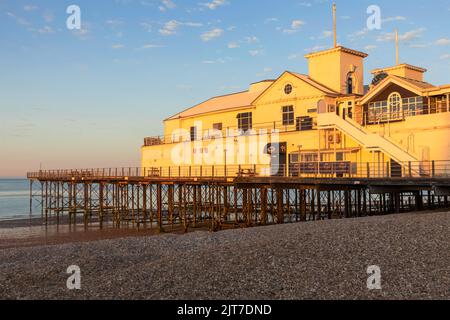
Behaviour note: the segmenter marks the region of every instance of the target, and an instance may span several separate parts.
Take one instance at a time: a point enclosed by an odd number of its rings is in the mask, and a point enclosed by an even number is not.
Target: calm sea
[[[0,179],[0,220],[4,220],[18,218],[24,218],[29,217],[29,184],[28,180],[24,179]]]

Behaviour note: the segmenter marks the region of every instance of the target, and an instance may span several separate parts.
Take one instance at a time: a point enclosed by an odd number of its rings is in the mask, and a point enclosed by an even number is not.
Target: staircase
[[[333,113],[318,114],[318,129],[336,129],[349,136],[365,148],[375,151],[380,151],[386,154],[393,160],[404,166],[411,162],[418,162],[418,159],[407,152],[396,144],[377,134],[370,133],[363,127],[351,119],[345,120]]]

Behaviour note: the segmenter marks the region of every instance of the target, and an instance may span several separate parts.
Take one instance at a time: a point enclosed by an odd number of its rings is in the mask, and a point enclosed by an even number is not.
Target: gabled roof
[[[325,93],[332,95],[339,95],[341,94],[317,82],[306,75],[288,71],[288,73],[289,73],[302,80],[319,90]]]
[[[267,85],[259,86],[255,89],[245,91],[221,96],[214,97],[177,114],[165,120],[173,120],[195,116],[207,113],[249,107],[251,107],[252,102],[263,92],[271,85],[273,81],[264,81]]]
[[[369,91],[366,95],[362,97],[359,103],[364,104],[383,90],[389,85],[393,83],[405,88],[406,89],[417,94],[417,95],[421,95],[427,90],[435,87],[432,84],[425,82],[393,75],[389,75],[375,87]]]

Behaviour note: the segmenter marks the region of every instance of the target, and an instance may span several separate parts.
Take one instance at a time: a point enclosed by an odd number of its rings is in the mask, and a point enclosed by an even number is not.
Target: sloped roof
[[[375,96],[377,94],[386,88],[389,83],[396,83],[418,94],[423,94],[424,91],[436,87],[429,83],[422,81],[416,80],[395,75],[389,75],[376,86],[372,89],[364,96],[361,98],[360,103],[365,103]]]
[[[181,118],[185,118],[207,113],[221,111],[230,109],[234,109],[246,107],[250,107],[252,103],[262,92],[266,90],[269,85],[273,82],[271,81],[265,81],[267,84],[267,86],[260,86],[259,88],[231,94],[220,96],[214,97],[193,107],[188,109],[169,118],[166,120],[173,120]]]
[[[427,82],[417,80],[394,75],[391,76],[394,77],[406,82],[413,86],[417,87],[421,89],[425,89],[434,88],[435,86]]]
[[[304,81],[314,87],[325,93],[333,95],[339,95],[341,94],[317,82],[306,75],[293,72],[288,72],[291,74]]]

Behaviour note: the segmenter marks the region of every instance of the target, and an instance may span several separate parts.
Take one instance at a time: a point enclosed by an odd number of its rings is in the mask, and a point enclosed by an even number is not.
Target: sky
[[[304,55],[310,52],[329,48],[333,45],[331,1],[325,0],[119,0],[44,0],[40,1],[0,0],[0,177],[22,177],[26,172],[40,169],[121,167],[139,166],[140,150],[144,137],[163,134],[163,119],[214,96],[246,90],[250,83],[265,79],[275,79],[285,70],[307,74],[307,64]],[[427,68],[426,80],[436,85],[450,83],[450,0],[409,1],[399,0],[337,0],[338,44],[370,54],[365,63],[365,83],[371,82],[370,69],[395,65],[394,29],[400,29],[400,61]],[[367,7],[377,4],[381,11],[381,30],[367,30]],[[70,5],[78,5],[81,13],[81,30],[68,30],[66,22],[70,15],[66,11]]]

